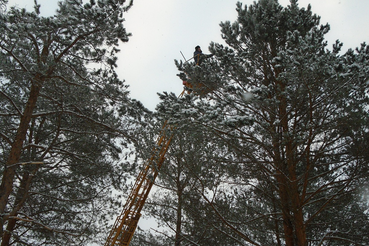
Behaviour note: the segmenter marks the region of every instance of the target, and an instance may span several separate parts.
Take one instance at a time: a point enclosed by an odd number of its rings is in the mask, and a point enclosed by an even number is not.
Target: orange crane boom
[[[165,159],[165,155],[168,149],[173,136],[172,127],[166,121],[163,126],[160,134],[157,140],[156,147],[153,152],[151,157],[147,162],[145,167],[139,174],[123,209],[122,213],[118,216],[110,233],[106,241],[105,246],[127,246],[129,245],[134,233],[141,215],[141,211],[143,207],[161,167]]]
[[[104,246],[128,246],[132,239],[141,215],[141,211],[153,185],[160,169],[165,159],[165,155],[168,149],[174,134],[174,127],[169,125],[167,120],[165,121],[153,152],[144,169],[139,173],[132,190],[126,201],[126,203],[121,214],[117,218],[112,228]],[[179,97],[183,96],[186,90],[183,90]]]

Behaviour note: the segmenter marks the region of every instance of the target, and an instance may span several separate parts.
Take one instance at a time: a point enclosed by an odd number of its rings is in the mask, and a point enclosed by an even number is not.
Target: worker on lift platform
[[[204,60],[213,56],[213,54],[203,54],[200,46],[198,44],[195,48],[194,55],[193,53],[194,64],[199,66]],[[193,88],[193,85],[188,82],[187,82],[185,74],[182,73],[179,75],[183,81],[183,83],[185,90],[187,90],[188,93],[191,93]]]
[[[194,56],[193,56],[195,63],[195,65],[201,65],[202,61],[207,58],[209,58],[213,56],[213,54],[208,54],[210,55],[203,54],[200,46],[196,46],[195,49]]]

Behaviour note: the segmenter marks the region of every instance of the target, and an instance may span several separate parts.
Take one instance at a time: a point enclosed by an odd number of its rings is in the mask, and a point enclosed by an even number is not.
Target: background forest
[[[237,3],[237,20],[221,22],[221,34],[226,44],[210,43],[209,49],[214,56],[196,67],[192,62],[176,61],[179,75],[193,86],[192,92],[179,97],[171,93],[162,93],[155,112],[150,112],[139,102],[129,97],[128,86],[116,75],[118,46],[129,39],[130,34],[125,29],[123,15],[133,4],[122,0],[102,0],[86,2],[67,0],[60,2],[56,15],[49,17],[42,17],[36,3],[33,13],[14,7],[0,13],[0,148],[1,174],[0,201],[2,245],[100,245],[104,243],[112,222],[120,211],[130,183],[150,155],[164,120],[175,127],[174,136],[152,194],[144,209],[145,216],[157,219],[158,227],[150,231],[137,230],[132,245],[367,245],[369,232],[368,223],[368,104],[369,48],[364,42],[360,47],[343,52],[339,40],[329,49],[323,36],[329,32],[329,25],[321,25],[319,16],[312,13],[310,8],[300,8],[297,1],[292,0],[289,6],[283,7],[275,0],[260,0],[248,6]],[[6,0],[0,0],[5,7]]]

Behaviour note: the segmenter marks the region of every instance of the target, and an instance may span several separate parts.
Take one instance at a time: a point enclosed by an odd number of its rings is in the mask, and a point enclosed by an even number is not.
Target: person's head
[[[195,49],[195,51],[201,51],[201,50],[200,46],[196,46]]]

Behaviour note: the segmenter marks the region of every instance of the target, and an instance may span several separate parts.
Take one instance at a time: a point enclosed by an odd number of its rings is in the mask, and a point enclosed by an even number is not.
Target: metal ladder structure
[[[104,246],[128,246],[130,243],[141,215],[141,211],[153,185],[160,169],[165,159],[165,155],[168,149],[174,134],[173,131],[174,127],[169,125],[167,120],[165,121],[160,134],[157,140],[155,148],[150,158],[147,162],[145,167],[139,174],[123,209],[122,213],[118,216],[108,237]],[[178,96],[182,97],[185,91],[185,90]]]

